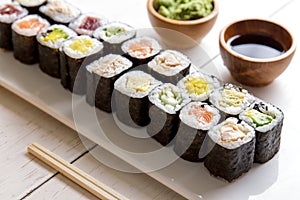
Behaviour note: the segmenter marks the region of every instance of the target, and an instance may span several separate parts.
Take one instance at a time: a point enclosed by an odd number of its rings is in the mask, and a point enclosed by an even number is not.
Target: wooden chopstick
[[[28,152],[56,170],[68,178],[99,198],[105,200],[130,200],[106,185],[92,177],[73,165],[69,163],[55,154],[38,144],[34,143],[29,145],[27,149]]]

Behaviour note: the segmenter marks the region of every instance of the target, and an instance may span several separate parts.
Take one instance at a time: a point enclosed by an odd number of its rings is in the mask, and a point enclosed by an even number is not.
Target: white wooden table
[[[26,153],[26,147],[33,142],[37,142],[44,146],[98,179],[102,181],[131,199],[184,199],[183,197],[145,174],[131,174],[117,171],[99,163],[83,145],[77,133],[52,117],[0,86],[0,199],[96,199],[96,198],[61,175]],[[299,171],[300,163],[298,154],[300,135],[300,128],[296,126],[300,99],[298,86],[300,59],[300,54],[297,52],[289,68],[276,80],[271,84],[262,88],[247,88],[257,96],[270,101],[284,110],[286,118],[283,133],[281,150],[277,158],[277,180],[268,187],[246,196],[232,194],[232,199],[300,199],[300,193],[299,189],[300,181]],[[213,65],[218,67],[216,72],[223,81],[234,82],[225,68],[219,55],[218,42],[218,34],[221,28],[233,20],[249,17],[261,17],[273,19],[290,29],[296,38],[300,35],[300,29],[298,25],[300,2],[296,0],[243,0],[219,0],[220,13],[216,24],[211,32],[201,43],[201,47],[207,50],[210,60],[204,69]],[[77,5],[83,10],[101,13],[109,18],[125,22],[137,28],[150,27],[146,11],[146,0],[133,0],[129,1],[113,0],[108,1],[72,0]],[[222,199],[222,197],[213,194],[214,191],[208,191],[202,199]],[[91,143],[89,146],[92,152],[100,149],[104,156],[112,156],[107,152]],[[263,167],[268,167],[273,170],[272,163]],[[285,182],[284,186],[278,182]],[[116,158],[116,162],[121,162]],[[222,188],[218,190],[227,190]]]

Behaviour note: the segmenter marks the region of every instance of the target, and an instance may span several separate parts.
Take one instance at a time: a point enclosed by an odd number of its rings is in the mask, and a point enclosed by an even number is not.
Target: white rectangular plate
[[[11,52],[0,52],[0,85],[6,88],[73,129],[123,160],[157,180],[180,194],[189,199],[214,198],[221,197],[227,199],[232,195],[228,192],[228,188],[234,189],[236,195],[249,195],[258,188],[251,183],[256,183],[260,185],[260,189],[265,189],[276,180],[278,165],[276,157],[271,161],[263,166],[256,166],[249,172],[234,182],[229,184],[224,181],[211,176],[202,163],[193,163],[178,159],[172,150],[172,146],[165,148],[161,147],[158,143],[151,139],[138,138],[129,136],[120,130],[116,124],[112,114],[108,114],[88,106],[85,102],[85,97],[74,95],[72,99],[72,94],[61,86],[60,81],[49,76],[40,71],[38,65],[24,65],[15,60]],[[136,134],[141,133],[140,137],[146,137],[145,130],[141,129],[137,131],[129,129],[129,134]],[[267,180],[260,178],[263,175],[268,177]]]

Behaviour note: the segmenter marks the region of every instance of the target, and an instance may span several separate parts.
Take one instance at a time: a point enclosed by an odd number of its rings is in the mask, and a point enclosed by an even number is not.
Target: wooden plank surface
[[[97,159],[92,155],[99,154],[106,159],[110,159],[114,164],[126,166],[127,164],[112,155],[108,152],[97,146],[91,153],[87,154],[76,162],[73,164],[76,166],[112,188],[118,191],[129,199],[136,200],[149,200],[153,199],[158,200],[181,200],[185,199],[173,191],[167,188],[145,174],[139,173],[134,173],[136,174],[122,172],[111,168],[103,164],[99,163]],[[83,189],[79,187],[61,175],[58,175],[50,180],[47,184],[44,185],[27,198],[28,200],[41,198],[42,199],[66,199],[69,197],[80,200],[93,199],[97,199],[92,196]]]
[[[0,180],[0,199],[12,199],[22,197],[39,185],[43,183],[52,176],[56,172],[51,169],[27,154],[26,151],[26,147],[33,142],[38,142],[69,161],[73,161],[87,150],[82,144],[77,134],[73,131],[47,114],[42,112],[30,104],[4,89],[0,86],[0,111],[1,115],[0,120],[0,150],[1,154],[0,161],[0,167],[1,171]]]

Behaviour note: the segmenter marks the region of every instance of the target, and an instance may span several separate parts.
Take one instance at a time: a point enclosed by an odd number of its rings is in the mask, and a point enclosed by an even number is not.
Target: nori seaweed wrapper
[[[40,6],[39,10],[39,14],[50,22],[50,24],[61,24],[67,26],[70,22],[78,17],[81,13],[81,11],[76,7],[64,0],[52,0],[47,2],[47,4]]]
[[[210,129],[208,133],[209,138],[207,147],[212,150],[210,150],[204,161],[204,166],[209,170],[212,175],[223,178],[230,182],[237,178],[243,174],[250,170],[253,165],[254,160],[255,148],[255,130],[249,125],[247,123],[236,118],[231,117]]]
[[[180,120],[179,119],[179,110],[191,101],[187,94],[182,90],[176,86],[170,83],[165,83],[160,85],[153,90],[151,92],[148,96],[150,103],[149,114],[151,121],[147,127],[147,131],[149,135],[161,144],[165,146],[171,142],[175,136],[178,130]]]
[[[157,80],[150,75],[142,71],[138,70],[133,70],[123,74],[123,75],[115,81],[114,85],[113,100],[113,112],[115,111],[118,119],[125,124],[129,126],[136,127],[146,126],[150,122],[149,113],[149,100],[148,96],[151,91],[156,87],[162,83]]]
[[[169,144],[174,138],[177,133],[179,125],[179,115],[178,113],[174,114],[170,114],[165,112],[156,106],[152,104],[149,109],[149,114],[151,121],[149,125],[147,127],[147,133],[158,142],[162,145],[165,146]]]
[[[16,3],[8,3],[2,4],[1,2],[0,7],[0,48],[2,48],[8,50],[13,50],[12,35],[12,29],[11,27],[13,22],[27,15],[28,11]],[[6,17],[9,16],[11,17]]]
[[[278,108],[268,103],[259,100],[254,103],[247,109],[239,115],[240,119],[246,122],[255,129],[256,138],[255,153],[254,162],[259,163],[264,163],[268,161],[273,158],[275,154],[280,150],[281,133],[283,124],[284,115],[282,111]]]
[[[101,51],[90,56],[79,59],[72,58],[67,55],[61,55],[62,61],[59,63],[63,64],[65,64],[60,66],[61,70],[60,69],[61,75],[61,83],[65,88],[70,90],[73,93],[81,95],[86,93],[86,66],[95,60],[102,56],[102,49]]]
[[[126,95],[116,90],[114,90],[113,94],[113,98],[114,104],[113,109],[116,113],[117,118],[123,123],[129,126],[133,127],[137,127],[141,126],[142,127],[148,125],[150,121],[149,114],[149,108],[148,110],[149,102],[148,97],[146,96],[142,98],[133,98]]]
[[[167,50],[163,51],[154,57],[148,64],[147,71],[157,79],[165,83],[168,83],[177,84],[179,80],[180,80],[189,74],[191,63],[190,59],[179,51],[171,50]]]
[[[95,92],[95,107],[99,108],[99,109],[109,113],[112,112],[112,95],[114,87],[114,82],[117,80],[118,76],[117,76],[110,78],[101,77],[98,75],[94,73],[93,72],[93,77]]]
[[[13,50],[12,37],[12,33],[11,24],[4,23],[0,22],[0,48],[2,48],[8,50]]]
[[[94,76],[92,71],[92,67],[91,65],[87,65],[86,68],[86,101],[89,105],[93,107],[94,105],[95,107],[95,93]]]
[[[12,35],[13,47],[14,51],[13,53],[15,58],[21,62],[25,64],[29,64],[29,65],[38,63],[39,62],[38,49],[38,43],[36,39],[36,36],[30,36],[30,37],[22,35],[19,34],[14,31],[12,31]]]
[[[59,53],[59,49],[53,49],[49,47],[43,45],[39,43],[38,44],[38,48],[39,62],[39,66],[42,71],[47,74],[51,76],[56,78],[60,78],[60,63],[59,59],[60,57]]]
[[[239,147],[234,149],[228,149],[223,147],[218,144],[213,144],[212,140],[210,145],[214,145],[212,149],[206,157],[204,161],[204,165],[210,172],[213,176],[220,177],[230,182],[231,182],[250,170],[252,168],[254,159],[255,139],[254,137],[250,142],[246,143]]]
[[[37,15],[27,15],[27,16],[18,20],[13,23],[12,28],[12,37],[14,53],[14,57],[21,62],[25,64],[33,64],[38,63],[39,60],[38,45],[37,37],[36,36],[40,33],[42,29],[46,28],[50,25],[48,21],[44,19]]]
[[[122,43],[115,44],[109,43],[105,41],[103,41],[104,47],[104,55],[111,54],[115,54],[122,55],[124,54],[122,50],[121,51],[121,47]],[[128,58],[127,54],[126,57]]]
[[[161,51],[161,47],[160,45],[155,39],[147,37],[137,37],[127,41],[122,44],[121,48],[123,52],[123,54],[122,55],[129,59],[133,63],[133,67],[137,67],[146,64],[153,59],[155,55],[156,55]]]
[[[132,67],[132,62],[122,56],[114,54],[109,54],[90,64],[95,67],[92,70],[92,76],[93,85],[92,87],[95,91],[94,99],[96,107],[106,112],[112,112],[112,95],[114,88],[114,83],[118,78]]]
[[[280,148],[281,136],[281,132],[283,124],[282,120],[279,124],[272,129],[267,132],[263,133],[258,131],[256,131],[256,140],[255,151],[254,162],[259,163],[264,163],[268,161],[274,157],[279,150]]]
[[[224,118],[237,117],[238,119],[239,114],[252,104],[255,100],[255,97],[251,94],[245,89],[241,87],[234,85],[230,83],[225,83],[224,86],[214,90],[210,93],[209,98],[209,102],[221,111],[222,115],[226,117]]]
[[[44,30],[39,34],[37,36],[38,45],[39,61],[39,68],[45,73],[55,78],[60,78],[60,70],[61,66],[60,59],[60,49],[65,41],[77,35],[75,32],[65,26],[56,24],[56,25],[51,26]]]
[[[196,162],[201,162],[208,153],[207,140],[208,136],[207,135],[208,130],[215,126],[219,121],[221,117],[217,109],[205,103],[201,102],[191,102],[185,106],[181,109],[179,117],[181,121],[180,122],[180,126],[175,140],[174,149],[175,153],[184,159],[189,161]]]
[[[60,81],[62,86],[66,89],[70,88],[69,87],[70,78],[69,75],[68,70],[69,72],[69,66],[67,64],[66,56],[61,47],[59,50],[59,56],[60,72],[60,77],[61,81]]]
[[[180,71],[181,72],[171,76],[166,76],[157,72],[153,70],[151,70],[148,66],[148,69],[147,69],[149,73],[153,75],[156,79],[161,81],[167,83],[177,84],[178,82],[179,81],[184,77],[189,74],[189,69],[190,69],[189,67],[184,69]]]
[[[128,40],[134,38],[136,35],[136,31],[130,26],[124,23],[118,22],[111,22],[95,30],[93,36],[104,43],[104,55],[110,54],[114,54],[123,55],[124,53],[121,48],[122,44]]]
[[[92,38],[88,36],[77,36],[65,41],[61,48],[60,61],[61,83],[63,87],[69,90],[73,93],[81,95],[86,93],[87,82],[86,75],[86,66],[98,59],[103,55],[103,44],[97,40]]]
[[[20,5],[28,10],[30,14],[39,14],[39,15],[41,14],[39,10],[39,8],[47,3],[47,1],[45,0],[45,1],[40,3],[40,4],[30,6],[24,5],[26,4],[21,2],[23,1],[19,1],[17,0],[17,3],[18,1]]]

